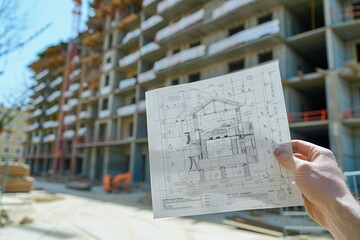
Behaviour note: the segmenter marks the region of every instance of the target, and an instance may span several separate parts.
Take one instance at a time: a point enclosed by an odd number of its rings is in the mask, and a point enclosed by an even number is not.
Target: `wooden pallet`
[[[8,176],[6,183],[5,189],[5,193],[25,192],[30,192],[32,189],[34,182],[34,178],[29,176],[21,176],[23,177],[15,176],[17,177],[12,176]],[[0,186],[3,182],[3,180],[0,176]]]
[[[0,176],[4,174],[8,167],[8,170],[7,174],[10,176],[29,176],[30,172],[30,169],[28,165],[20,163],[9,163],[9,165],[7,168],[5,165],[1,164],[0,165]]]

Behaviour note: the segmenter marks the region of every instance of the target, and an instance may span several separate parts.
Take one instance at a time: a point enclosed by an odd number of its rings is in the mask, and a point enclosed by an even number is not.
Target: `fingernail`
[[[283,158],[288,158],[290,156],[289,152],[283,149],[278,148],[276,149],[275,149],[274,153],[276,157]]]

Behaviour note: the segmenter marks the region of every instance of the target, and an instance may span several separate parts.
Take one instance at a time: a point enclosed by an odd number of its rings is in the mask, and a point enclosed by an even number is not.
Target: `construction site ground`
[[[0,239],[9,240],[17,240],[22,239],[33,240],[44,239],[48,240],[57,239],[105,239],[140,240],[154,239],[158,240],[165,239],[186,239],[249,240],[294,239],[331,239],[327,237],[294,236],[280,238],[238,229],[221,223],[229,213],[215,214],[189,217],[160,219],[154,220],[152,215],[150,195],[147,186],[138,186],[132,189],[130,193],[105,193],[100,186],[92,187],[91,191],[84,191],[69,189],[63,184],[38,181],[35,188],[42,190],[35,190],[29,193],[5,194],[3,198],[3,207],[7,212],[12,223],[0,228]]]

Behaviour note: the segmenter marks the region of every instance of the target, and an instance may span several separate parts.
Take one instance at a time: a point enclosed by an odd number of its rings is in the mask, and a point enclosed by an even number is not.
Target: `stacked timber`
[[[32,190],[32,187],[34,183],[34,178],[30,177],[30,170],[28,165],[21,163],[14,162],[14,163],[10,162],[7,166],[4,162],[0,162],[0,191],[3,186],[5,181],[5,188],[4,192],[12,193],[17,192],[28,192]]]

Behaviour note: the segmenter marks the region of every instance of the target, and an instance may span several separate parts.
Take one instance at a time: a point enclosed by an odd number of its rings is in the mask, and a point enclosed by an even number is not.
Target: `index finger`
[[[308,161],[311,161],[313,156],[320,151],[321,151],[322,148],[320,146],[313,144],[312,143],[300,140],[292,140],[291,142],[293,150],[293,151],[302,155],[307,158]]]

